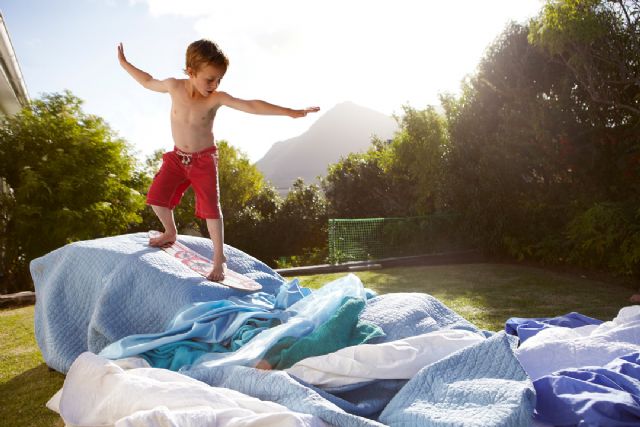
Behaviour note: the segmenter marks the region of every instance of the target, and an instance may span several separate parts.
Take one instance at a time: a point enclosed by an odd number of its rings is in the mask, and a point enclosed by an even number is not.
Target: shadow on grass
[[[381,294],[396,292],[421,292],[431,294],[464,317],[482,328],[496,331],[502,329],[506,320],[511,317],[553,317],[574,311],[603,320],[610,320],[617,314],[620,308],[630,304],[628,298],[633,292],[632,287],[583,278],[533,267],[504,264],[479,263],[433,266],[405,267],[356,273],[366,286]],[[323,279],[322,275],[312,282],[317,287]],[[326,276],[330,279],[342,276],[337,274]],[[308,286],[304,280],[302,286]]]
[[[508,317],[553,317],[574,311],[603,320],[609,320],[616,316],[621,307],[628,305],[632,289],[618,284],[612,284],[549,271],[538,268],[496,264],[475,264],[469,265],[422,268],[415,270],[407,276],[399,276],[390,270],[383,286],[379,287],[380,292],[397,292],[402,286],[402,281],[423,283],[419,292],[427,292],[440,299],[471,321],[477,323],[489,323],[493,330],[501,329]]]
[[[43,363],[36,367],[24,372],[6,382],[0,384],[0,424],[15,427],[35,426],[40,427],[63,427],[64,423],[56,413],[46,408],[45,403],[62,387],[64,380],[64,375],[54,371],[49,371],[47,365]]]

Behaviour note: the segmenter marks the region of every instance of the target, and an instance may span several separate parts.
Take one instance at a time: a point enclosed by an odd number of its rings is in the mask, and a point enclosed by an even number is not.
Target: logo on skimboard
[[[177,241],[159,248],[170,255],[184,265],[206,278],[213,268],[213,264],[209,260],[183,244]],[[227,268],[225,272],[225,279],[220,282],[215,282],[231,288],[248,291],[258,291],[263,287],[255,281],[239,273],[233,271]],[[149,232],[150,238],[159,232]]]

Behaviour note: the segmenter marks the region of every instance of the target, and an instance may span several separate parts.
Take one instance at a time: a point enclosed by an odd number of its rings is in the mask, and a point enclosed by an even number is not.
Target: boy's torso
[[[169,93],[172,99],[171,114],[171,127],[173,139],[176,147],[185,152],[196,152],[205,149],[214,145],[214,138],[212,128],[215,115],[219,106],[215,92],[206,98],[198,94],[194,97],[190,97],[185,82],[187,81],[182,79],[177,79],[175,84],[171,86]]]

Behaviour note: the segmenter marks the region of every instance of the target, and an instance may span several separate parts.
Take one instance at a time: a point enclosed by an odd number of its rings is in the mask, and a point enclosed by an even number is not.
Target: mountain
[[[396,121],[391,117],[351,102],[342,102],[325,113],[305,132],[298,136],[284,141],[276,142],[264,156],[255,163],[257,167],[278,190],[282,194],[287,192],[292,184],[298,177],[302,177],[307,184],[315,182],[317,176],[326,174],[328,165],[336,162],[342,157],[353,152],[363,152],[370,148],[372,136],[376,136],[383,140],[391,139],[398,127]]]

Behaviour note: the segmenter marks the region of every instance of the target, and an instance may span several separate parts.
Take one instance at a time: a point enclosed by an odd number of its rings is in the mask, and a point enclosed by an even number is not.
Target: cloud
[[[399,112],[401,105],[408,102],[417,109],[436,103],[438,94],[444,91],[456,92],[464,76],[473,72],[486,47],[499,35],[509,20],[521,21],[536,14],[541,5],[539,0],[507,0],[442,2],[406,0],[328,0],[313,3],[290,0],[271,2],[255,0],[219,1],[195,0],[145,0],[152,16],[169,15],[192,18],[196,33],[217,42],[230,58],[231,65],[221,88],[241,98],[259,98],[281,105],[297,107],[319,104],[326,110],[339,102],[350,100],[386,113]],[[253,140],[260,140],[260,134],[274,136],[272,130],[267,132],[260,121],[247,118],[248,122],[258,122]],[[253,158],[260,149],[258,145],[249,145],[244,148]],[[282,130],[279,139],[295,136]],[[254,142],[262,146],[276,141]]]
[[[452,78],[457,82],[466,74],[472,71],[485,48],[502,30],[508,19],[521,20],[534,14],[540,7],[540,0],[511,0],[440,2],[430,2],[375,0],[328,0],[313,3],[288,0],[269,2],[254,0],[225,1],[187,0],[176,2],[168,0],[145,0],[152,15],[193,16],[196,33],[216,41],[231,58],[233,70],[248,89],[278,83],[301,83],[306,80],[314,93],[330,92],[356,96],[394,84],[404,92],[410,87],[419,92],[425,83],[442,84],[450,89]],[[271,94],[285,89],[275,88],[266,92]]]

